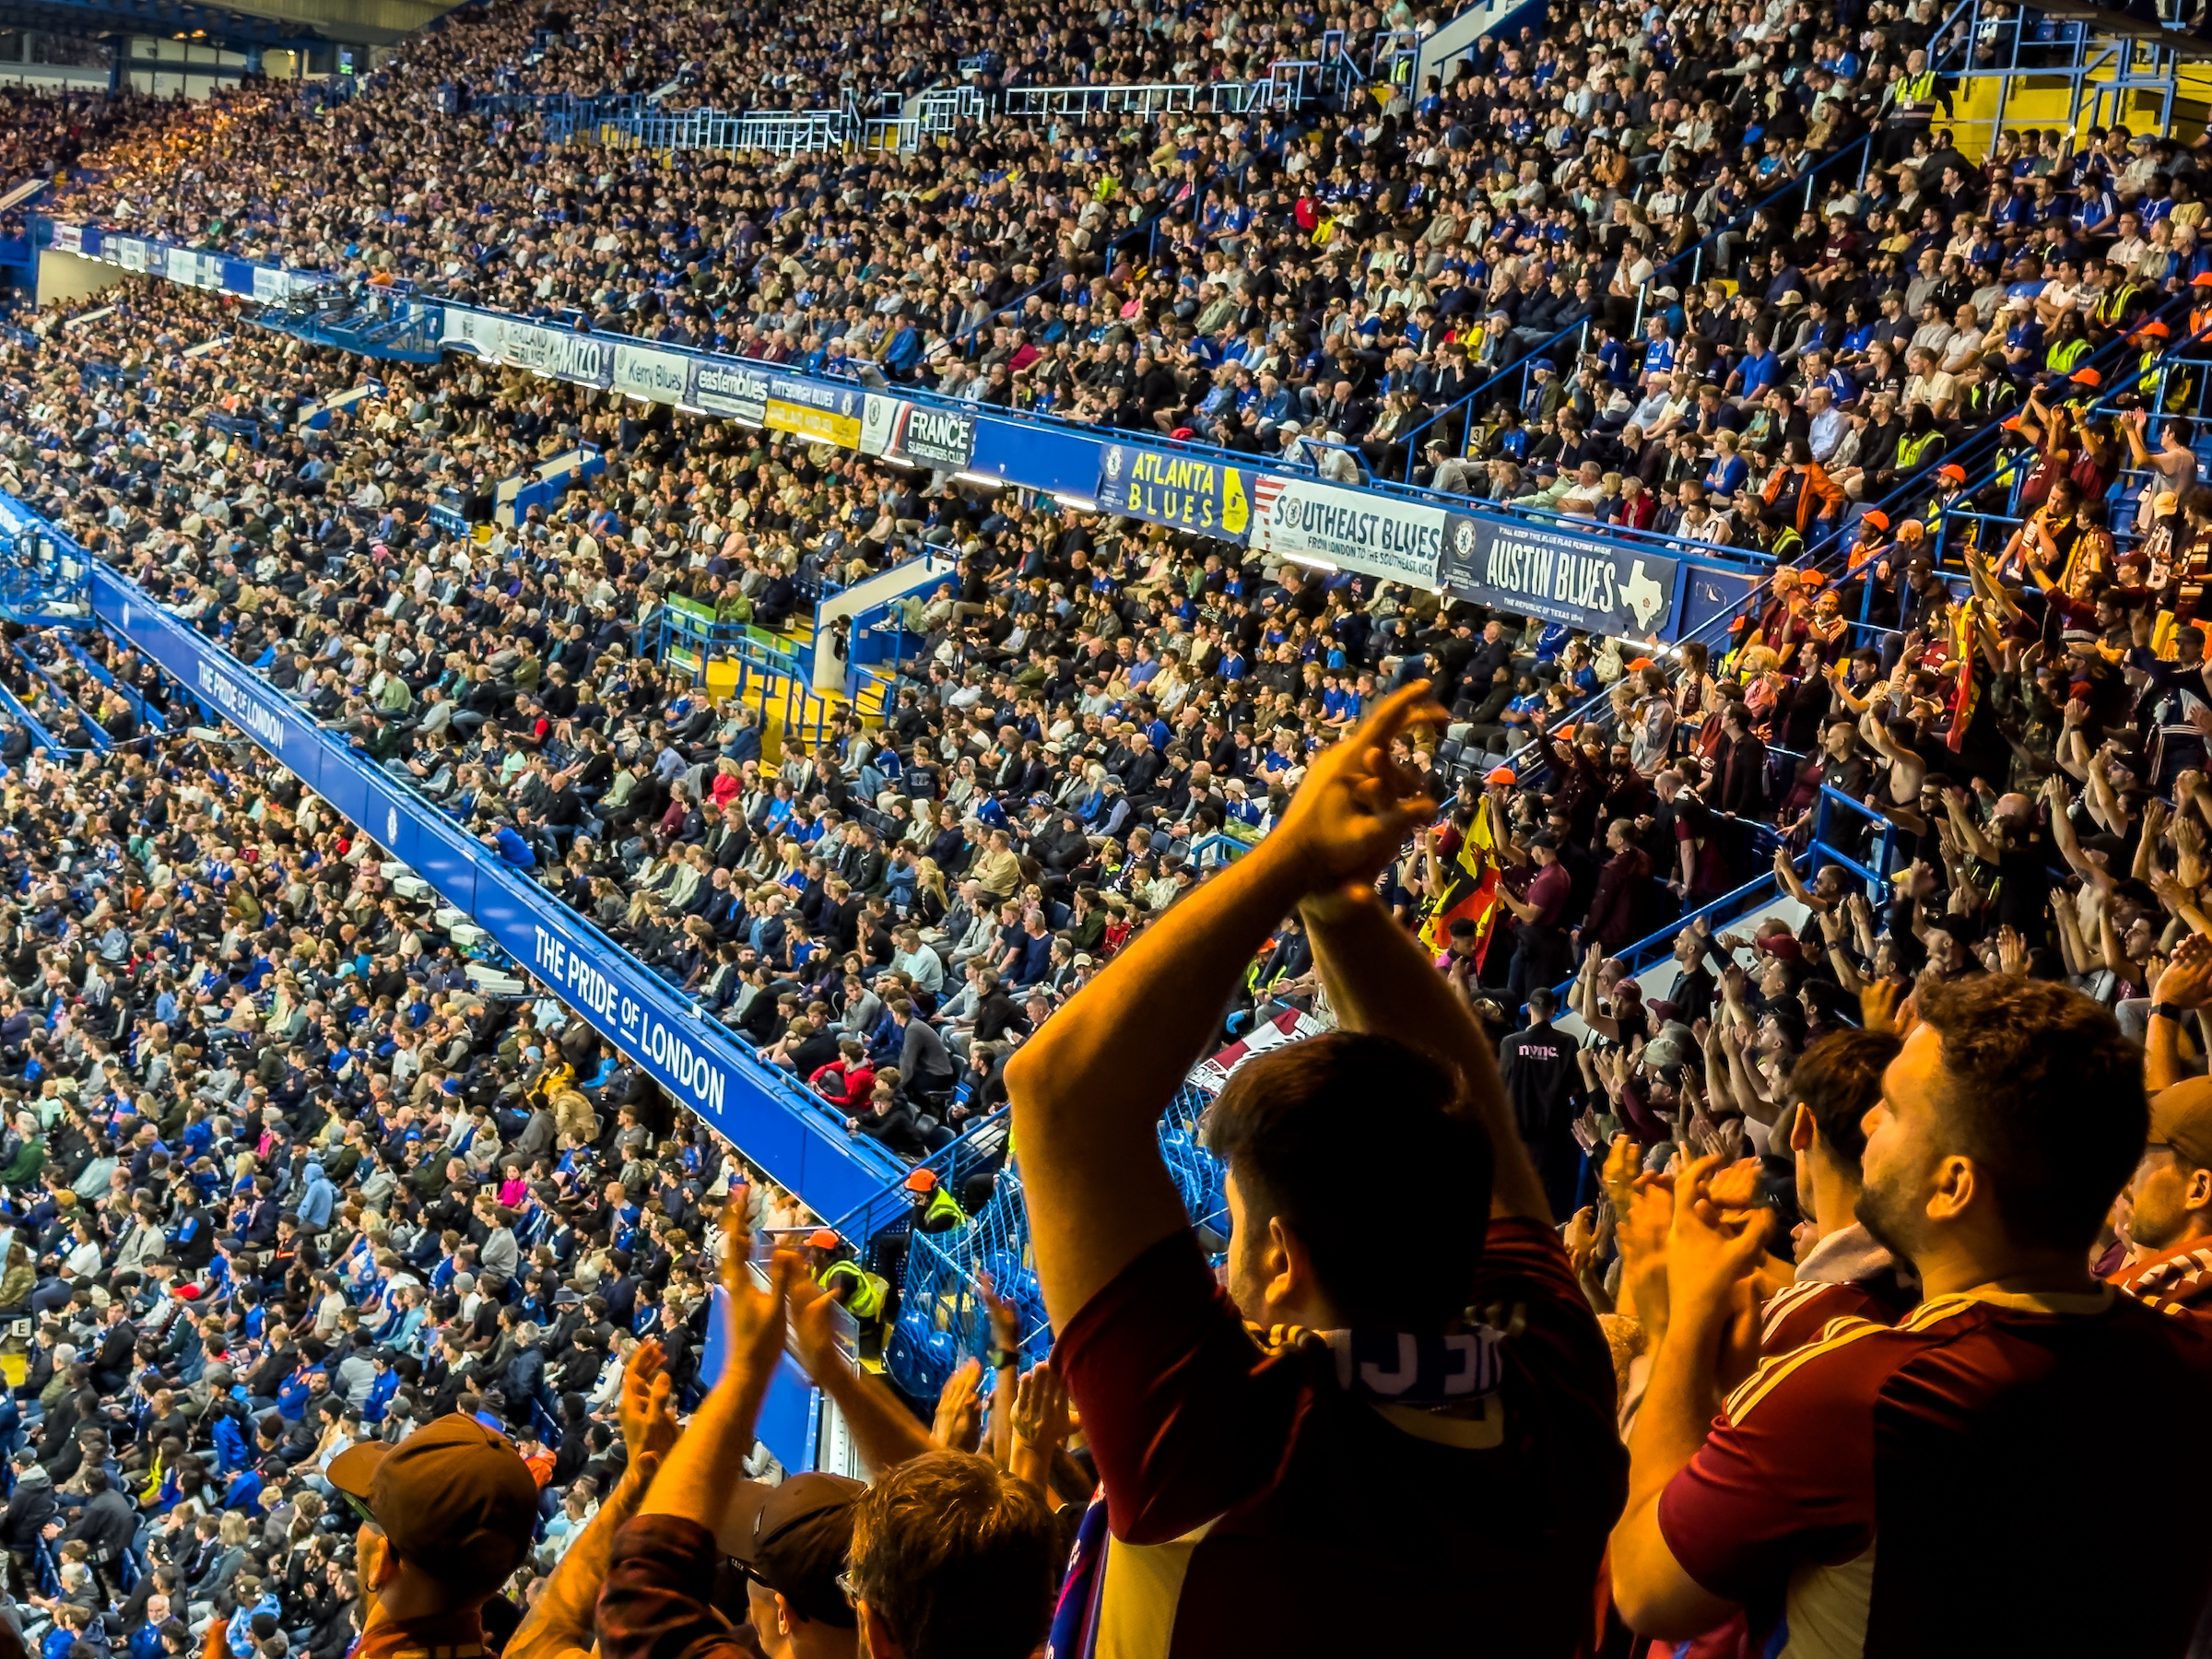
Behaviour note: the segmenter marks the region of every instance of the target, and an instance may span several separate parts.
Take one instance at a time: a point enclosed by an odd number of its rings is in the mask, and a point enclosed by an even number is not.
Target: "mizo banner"
[[[1444,510],[1312,480],[1264,475],[1255,481],[1252,546],[1298,560],[1432,589],[1437,585],[1446,516]]]
[[[443,346],[465,346],[488,360],[536,372],[549,378],[607,391],[613,384],[617,339],[457,307],[445,307],[440,338]]]
[[[1628,543],[1600,539],[1570,534],[1544,525],[1493,517],[1449,513],[1441,581],[1454,597],[1537,617],[1601,634],[1653,636],[1665,629],[1676,589],[1677,561]]]

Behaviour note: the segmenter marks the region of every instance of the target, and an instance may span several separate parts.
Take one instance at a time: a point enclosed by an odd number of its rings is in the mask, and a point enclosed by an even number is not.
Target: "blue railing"
[[[1030,1226],[1016,1165],[999,1173],[990,1200],[967,1226],[941,1233],[913,1232],[900,1288],[899,1317],[884,1350],[887,1369],[902,1391],[931,1399],[963,1359],[982,1356],[991,1346],[990,1318],[982,1289],[986,1278],[996,1296],[1013,1305],[1020,1325],[1022,1365],[1041,1364],[1050,1354],[1053,1335],[1037,1278]],[[1229,1230],[1221,1164],[1200,1145],[1200,1124],[1209,1098],[1194,1085],[1181,1088],[1160,1119],[1159,1134],[1162,1158],[1204,1244],[1216,1251],[1225,1247]]]

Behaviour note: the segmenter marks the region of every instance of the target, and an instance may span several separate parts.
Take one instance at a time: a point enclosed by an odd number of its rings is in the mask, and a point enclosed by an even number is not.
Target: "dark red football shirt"
[[[1659,1524],[1678,1563],[1709,1592],[1747,1604],[1764,1654],[1953,1659],[1965,1654],[2126,1654],[2135,1659],[2183,1654],[2212,1578],[2212,1563],[2186,1486],[2146,1485],[2142,1465],[2162,1428],[2193,1423],[2212,1395],[2212,1334],[2192,1320],[2167,1317],[2109,1289],[2050,1298],[1980,1292],[1931,1299],[1892,1327],[1871,1323],[1832,1324],[1825,1340],[1769,1361],[1733,1394],[1704,1446],[1661,1496]],[[2125,1574],[2100,1566],[2080,1547],[2078,1517],[2129,1516]]]
[[[1346,1394],[1305,1349],[1260,1347],[1186,1232],[1165,1240],[1134,1263],[1070,1322],[1056,1348],[1102,1478],[1112,1532],[1099,1594],[1094,1652],[1110,1659],[1220,1659],[1221,1654],[1453,1654],[1560,1659],[1593,1641],[1596,1567],[1625,1498],[1625,1456],[1615,1425],[1615,1382],[1607,1347],[1552,1230],[1528,1220],[1493,1219],[1472,1301],[1502,1335],[1500,1386],[1480,1410],[1426,1411]]]

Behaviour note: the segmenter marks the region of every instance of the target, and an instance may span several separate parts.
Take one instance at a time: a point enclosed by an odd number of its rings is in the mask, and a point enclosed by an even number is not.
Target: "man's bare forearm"
[[[505,1659],[567,1659],[571,1655],[588,1655],[594,1645],[597,1599],[606,1574],[617,1532],[638,1511],[650,1484],[644,1460],[634,1458],[583,1532],[559,1561],[537,1604],[526,1615],[504,1649]]]
[[[1063,1325],[1145,1249],[1188,1225],[1187,1215],[1158,1152],[1157,1120],[1216,1035],[1239,977],[1262,942],[1302,896],[1306,883],[1299,865],[1270,838],[1171,906],[1011,1057],[1005,1071],[1042,1290],[1054,1325]]]
[[[883,1382],[861,1371],[839,1351],[809,1365],[809,1374],[838,1406],[854,1443],[871,1471],[879,1476],[899,1464],[938,1449],[922,1424],[899,1403]]]

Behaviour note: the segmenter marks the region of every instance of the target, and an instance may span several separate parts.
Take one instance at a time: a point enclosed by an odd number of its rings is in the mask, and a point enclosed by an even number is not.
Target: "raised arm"
[[[2001,856],[2000,852],[1989,840],[1968,808],[1969,797],[1964,790],[1954,787],[1944,791],[1944,802],[1951,825],[1960,842],[1972,856],[1986,865],[1995,866]]]
[[[864,1372],[846,1357],[833,1335],[835,1300],[815,1281],[804,1274],[794,1274],[789,1292],[790,1333],[797,1358],[816,1384],[837,1404],[856,1448],[870,1470],[877,1476],[898,1464],[937,1449],[929,1433],[879,1379]]]
[[[1207,879],[1138,935],[1008,1061],[1006,1076],[1043,1295],[1054,1325],[1064,1325],[1145,1251],[1189,1224],[1159,1154],[1157,1120],[1217,1032],[1221,1012],[1253,952],[1286,914],[1308,895],[1371,877],[1436,809],[1416,781],[1389,760],[1390,742],[1414,724],[1443,719],[1420,681],[1387,698],[1353,734],[1315,759],[1278,827],[1249,853]]]
[[[528,1611],[505,1646],[505,1659],[582,1659],[592,1653],[596,1642],[596,1607],[618,1532],[639,1509],[667,1452],[681,1432],[673,1410],[669,1380],[661,1374],[662,1352],[659,1342],[649,1340],[633,1350],[622,1372],[619,1419],[628,1455],[625,1470],[580,1537],[560,1559],[537,1602]]]

